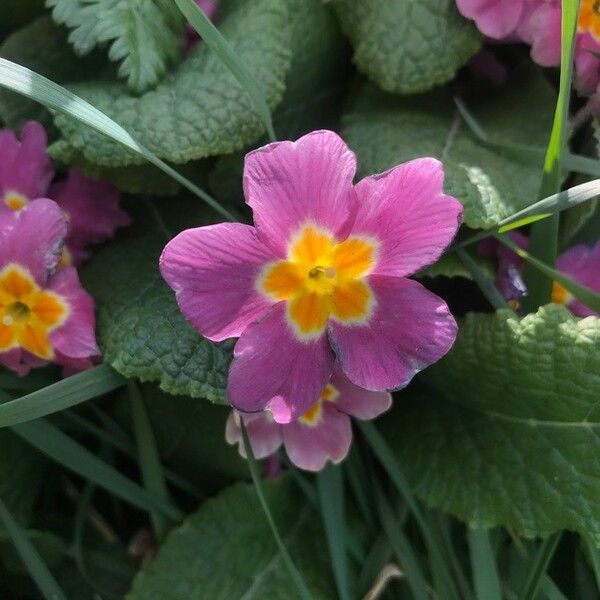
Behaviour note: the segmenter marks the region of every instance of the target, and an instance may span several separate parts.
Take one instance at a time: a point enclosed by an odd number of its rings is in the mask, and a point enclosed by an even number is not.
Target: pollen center
[[[305,225],[294,237],[288,249],[287,259],[267,264],[258,281],[258,289],[270,299],[287,302],[287,319],[300,339],[313,339],[323,333],[330,318],[349,324],[365,322],[372,312],[374,298],[366,278],[373,268],[376,258],[376,244],[373,240],[362,237],[351,237],[339,243],[329,232],[312,225]]]
[[[328,384],[323,390],[318,400],[302,415],[297,420],[302,424],[311,427],[318,425],[321,420],[323,407],[323,402],[330,402],[334,403],[337,399],[340,393],[338,389],[331,384]]]
[[[589,32],[594,37],[596,41],[600,41],[600,0],[582,0],[578,20],[578,32]]]
[[[556,281],[554,281],[552,287],[552,294],[551,299],[553,303],[560,304],[567,304],[572,299],[572,295],[570,293],[563,285]]]
[[[18,211],[25,207],[28,203],[28,199],[22,194],[18,192],[14,191],[9,191],[5,193],[3,198],[3,202],[10,208],[15,211]]]
[[[13,263],[0,270],[0,353],[20,347],[34,355],[47,360],[54,356],[54,351],[48,335],[65,321],[68,315],[69,307],[63,298],[52,292],[41,289],[27,269]]]

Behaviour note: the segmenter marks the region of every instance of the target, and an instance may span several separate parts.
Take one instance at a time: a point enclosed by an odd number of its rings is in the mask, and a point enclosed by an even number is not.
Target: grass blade
[[[133,505],[149,512],[158,511],[170,518],[178,521],[183,519],[183,515],[179,509],[150,494],[106,463],[99,459],[88,450],[58,429],[42,419],[17,425],[12,428],[14,432],[31,445],[47,455],[51,459],[84,478],[93,482]]]
[[[208,194],[163,161],[153,153],[138,142],[122,127],[102,112],[84,100],[63,87],[33,71],[6,59],[0,57],[0,86],[6,88],[40,103],[49,109],[63,113],[87,125],[99,133],[103,134],[140,155],[197,196],[209,206],[228,220],[235,221],[235,217]]]
[[[108,365],[101,365],[77,374],[26,395],[0,405],[0,427],[6,427],[33,420],[73,406],[114,390],[124,385],[126,380]]]
[[[470,272],[473,278],[488,301],[496,310],[508,307],[507,302],[491,280],[487,275],[477,264],[465,250],[461,249],[457,249],[457,255]]]
[[[138,452],[138,460],[145,488],[154,496],[161,499],[166,504],[170,504],[170,499],[153,432],[138,385],[134,382],[129,382],[128,389],[133,423]],[[151,519],[157,540],[161,541],[173,524],[161,511],[151,511]]]
[[[320,506],[326,533],[338,593],[341,600],[350,600],[351,596],[348,575],[348,568],[346,550],[345,515],[344,506],[344,488],[341,468],[330,465],[317,474],[317,488],[320,502]]]
[[[568,141],[568,128],[569,104],[573,71],[573,57],[579,0],[564,0],[562,4],[561,64],[559,92],[552,129],[544,163],[544,172],[539,196],[544,197],[559,191],[562,183],[562,171],[561,164]],[[558,240],[559,218],[557,214],[545,220],[534,224],[531,229],[529,247],[530,254],[547,265],[554,266],[558,250]],[[552,283],[537,270],[526,265],[524,272],[524,280],[529,293],[523,300],[523,306],[528,311],[534,311],[541,305],[550,301],[552,290]]]
[[[229,43],[193,0],[175,0],[178,7],[183,14],[202,38],[205,44],[214,52],[246,90],[252,101],[257,112],[264,124],[268,135],[271,141],[276,141],[276,137],[274,132],[271,113],[264,96],[252,75],[237,55]]]
[[[3,501],[0,498],[0,520],[10,537],[19,555],[26,566],[31,577],[35,582],[42,594],[47,600],[66,600],[66,597],[40,556],[37,550],[30,540],[25,535],[24,531],[9,511]]]
[[[507,237],[502,235],[497,235],[496,238],[502,243],[510,248],[528,263],[538,270],[550,283],[557,281],[579,300],[595,311],[600,312],[600,294],[591,289],[576,282],[572,279],[559,272],[545,264],[520,247]]]
[[[243,420],[241,420],[241,426],[243,441],[252,480],[260,503],[275,540],[291,578],[294,582],[296,586],[300,596],[304,600],[311,600],[312,597],[302,576],[293,562],[282,540],[263,492],[261,480],[256,462]]]
[[[502,600],[501,586],[498,574],[496,560],[490,543],[488,530],[468,528],[468,540],[470,552],[470,556],[475,592],[478,600]]]
[[[600,553],[598,549],[592,541],[586,540],[587,547],[590,561],[594,575],[599,591],[600,589]]]
[[[549,537],[542,542],[538,551],[533,560],[528,579],[522,592],[519,596],[519,600],[534,600],[538,591],[540,585],[560,539],[561,533],[559,532]]]

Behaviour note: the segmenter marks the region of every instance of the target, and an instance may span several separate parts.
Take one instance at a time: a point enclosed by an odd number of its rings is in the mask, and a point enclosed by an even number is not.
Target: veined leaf
[[[577,319],[562,306],[548,305],[521,319],[510,311],[502,310],[494,314],[470,314],[461,323],[456,344],[447,356],[423,374],[421,381],[426,387],[397,406],[395,415],[383,422],[388,438],[417,493],[429,503],[454,513],[474,526],[485,527],[503,524],[526,536],[545,536],[563,528],[580,531],[600,543],[600,429],[599,395],[600,391],[600,318]]]

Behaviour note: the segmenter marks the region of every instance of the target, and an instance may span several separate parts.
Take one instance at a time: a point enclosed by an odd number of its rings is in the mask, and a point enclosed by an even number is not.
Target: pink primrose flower
[[[232,410],[226,425],[226,441],[231,444],[238,444],[238,450],[241,456],[246,457],[240,423],[242,419],[246,427],[250,444],[256,458],[270,457],[282,444],[291,461],[300,468],[311,471],[320,471],[329,460],[336,465],[345,458],[349,450],[352,439],[351,416],[365,421],[372,419],[389,409],[391,405],[391,397],[390,393],[366,391],[352,384],[343,374],[338,365],[331,380],[322,391],[320,397],[304,414],[288,424],[278,424],[268,411],[248,414]]]
[[[69,170],[66,180],[50,185],[54,172],[47,150],[47,138],[43,127],[38,122],[30,121],[22,129],[20,142],[9,128],[0,130],[0,214],[20,210],[32,200],[43,197],[48,197],[56,201],[65,212],[69,225],[63,265],[78,264],[89,256],[85,249],[88,245],[102,242],[113,236],[116,229],[130,224],[130,217],[119,208],[120,193],[112,184],[87,178],[76,169]]]
[[[32,367],[54,362],[71,371],[87,369],[99,355],[94,332],[95,324],[93,300],[81,286],[75,269],[71,267],[57,270],[67,229],[67,224],[63,213],[56,203],[46,198],[30,201],[19,211],[8,211],[0,214],[0,363],[22,375],[27,373]]]
[[[525,12],[529,0],[456,0],[457,6],[461,14],[466,17],[475,21],[477,27],[482,33],[490,38],[498,40],[506,38],[514,34],[521,22]]]
[[[331,377],[336,354],[342,370],[352,383],[373,392],[405,387],[415,374],[441,357],[452,347],[458,326],[444,301],[407,276],[436,261],[456,234],[463,210],[459,201],[442,193],[443,166],[433,158],[416,159],[353,184],[357,159],[338,135],[330,131],[315,131],[297,140],[269,144],[246,155],[243,181],[246,200],[253,211],[255,227],[229,222],[184,231],[167,244],[160,259],[161,275],[175,291],[181,311],[204,336],[215,341],[239,336],[229,374],[228,395],[231,404],[244,413],[269,409],[278,423],[289,423],[312,407]]]
[[[186,54],[196,45],[199,39],[198,33],[190,23],[187,23],[185,36],[182,43],[183,52]],[[196,0],[196,4],[200,7],[207,17],[212,21],[216,18],[218,8],[218,4],[217,0]]]

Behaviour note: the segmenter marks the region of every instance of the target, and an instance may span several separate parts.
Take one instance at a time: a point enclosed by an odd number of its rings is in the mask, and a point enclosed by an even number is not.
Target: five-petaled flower
[[[71,169],[65,179],[50,185],[55,173],[46,148],[47,139],[44,129],[39,123],[31,121],[24,125],[19,141],[11,129],[0,129],[0,214],[20,210],[33,200],[44,197],[54,199],[66,214],[69,225],[62,265],[78,264],[88,257],[87,246],[105,241],[111,237],[117,228],[128,225],[132,219],[119,208],[120,193],[113,185],[105,181],[96,181],[86,177],[76,169]]]
[[[391,404],[391,394],[384,392],[373,392],[362,389],[352,384],[336,365],[332,378],[323,390],[320,397],[304,414],[288,424],[278,424],[268,411],[257,413],[240,413],[234,409],[230,414],[226,426],[226,440],[231,444],[238,444],[238,449],[242,457],[246,456],[241,429],[242,419],[246,428],[252,451],[256,458],[265,458],[276,452],[279,447],[283,445],[291,461],[300,468],[312,471],[319,471],[324,467],[328,460],[335,464],[341,462],[346,456],[350,448],[352,437],[351,416],[365,421],[373,419],[388,409]]]
[[[314,403],[331,377],[336,355],[348,380],[371,392],[396,389],[407,385],[415,373],[442,357],[454,343],[457,326],[444,301],[407,276],[436,261],[455,235],[461,219],[462,205],[442,192],[443,170],[441,163],[431,158],[417,159],[353,184],[357,159],[338,135],[329,131],[316,131],[297,140],[270,144],[246,155],[244,174],[244,196],[253,211],[255,226],[227,223],[185,230],[168,243],[160,259],[161,274],[175,291],[181,311],[204,336],[216,341],[239,336],[229,376],[228,396],[232,405],[245,413],[269,409],[277,422],[286,424],[306,412]]]
[[[81,286],[75,269],[71,267],[57,270],[67,230],[67,224],[63,213],[56,203],[45,198],[29,202],[20,211],[0,213],[0,363],[20,374],[25,374],[32,367],[52,362],[63,365],[69,371],[82,370],[92,365],[99,354],[94,332],[94,302]]]

